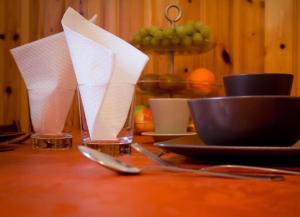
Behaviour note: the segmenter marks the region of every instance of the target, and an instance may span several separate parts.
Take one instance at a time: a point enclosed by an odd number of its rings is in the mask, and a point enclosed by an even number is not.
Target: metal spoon
[[[226,173],[222,172],[208,171],[203,171],[195,169],[180,168],[175,166],[170,166],[166,164],[157,166],[148,166],[141,169],[127,164],[114,158],[111,156],[90,148],[85,146],[80,145],[78,147],[81,153],[86,157],[113,171],[117,172],[121,174],[138,174],[147,169],[163,169],[180,172],[191,172],[205,175],[209,175],[214,176],[226,178],[244,179],[267,180],[283,180],[283,176],[270,176],[250,175],[245,175]],[[138,146],[133,146],[136,147]]]
[[[141,170],[140,169],[129,165],[112,157],[112,156],[105,154],[94,149],[90,148],[86,146],[79,145],[78,147],[80,151],[83,155],[89,159],[94,161],[98,163],[106,168],[114,171],[119,173],[130,174],[137,174],[141,173]]]

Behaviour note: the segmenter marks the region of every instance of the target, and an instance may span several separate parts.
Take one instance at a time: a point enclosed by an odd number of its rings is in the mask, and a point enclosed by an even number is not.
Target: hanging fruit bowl
[[[180,7],[176,4],[172,4],[167,6],[164,13],[165,17],[170,23],[170,27],[161,30],[158,26],[145,27],[141,28],[132,40],[132,44],[133,44],[138,48],[143,51],[150,52],[152,51],[156,53],[163,54],[172,52],[181,54],[204,53],[214,48],[215,44],[210,38],[211,31],[208,26],[199,21],[188,20],[186,23],[177,25],[176,22],[180,20],[182,16],[182,11]],[[177,16],[174,20],[167,14],[171,8],[175,8],[177,11]]]
[[[138,91],[143,94],[155,95],[171,97],[177,96],[181,96],[190,98],[193,97],[214,96],[218,95],[220,89],[220,85],[209,83],[193,81],[187,80],[184,76],[176,74],[174,68],[174,55],[178,54],[182,55],[187,54],[198,54],[207,52],[211,50],[215,47],[215,43],[210,39],[211,31],[208,26],[198,21],[189,20],[183,24],[176,24],[176,22],[180,20],[182,16],[182,10],[177,4],[170,4],[165,8],[164,15],[166,19],[170,22],[170,27],[162,29],[156,26],[146,27],[141,28],[132,40],[132,44],[144,52],[154,52],[157,54],[169,54],[169,64],[168,73],[160,74],[147,74],[140,79],[138,83]],[[175,18],[171,18],[168,13],[171,8],[173,8],[177,11],[177,15]]]

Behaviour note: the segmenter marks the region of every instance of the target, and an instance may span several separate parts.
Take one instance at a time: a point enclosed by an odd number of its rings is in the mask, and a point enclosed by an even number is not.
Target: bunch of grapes
[[[136,45],[145,47],[149,46],[156,47],[163,47],[184,46],[199,45],[204,42],[210,40],[210,30],[208,26],[204,24],[199,21],[195,22],[196,21],[189,20],[184,24],[176,25],[175,28],[169,27],[170,28],[161,29],[156,26],[152,26],[147,28],[141,28],[137,34],[133,37],[132,43]]]

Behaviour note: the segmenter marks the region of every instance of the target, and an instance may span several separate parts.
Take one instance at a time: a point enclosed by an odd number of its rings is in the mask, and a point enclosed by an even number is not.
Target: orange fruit
[[[187,76],[188,86],[189,88],[201,93],[201,94],[206,95],[210,94],[214,89],[216,82],[216,78],[213,72],[206,68],[198,68],[194,70]]]

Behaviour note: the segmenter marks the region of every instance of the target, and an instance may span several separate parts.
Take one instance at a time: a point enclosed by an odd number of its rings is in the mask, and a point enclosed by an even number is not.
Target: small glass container
[[[87,146],[108,154],[115,156],[123,154],[131,154],[131,144],[133,140],[134,129],[133,118],[134,104],[135,84],[123,83],[115,83],[117,84],[98,85],[94,86],[78,85],[78,93],[80,116],[81,139],[83,144]],[[99,91],[103,91],[104,94],[99,94],[99,100],[101,100],[99,109],[96,114],[99,115],[100,110],[104,108],[103,115],[105,112],[105,118],[97,119],[95,116],[91,118],[91,113],[96,112],[92,110],[100,104],[94,100],[88,99],[87,93],[94,93]],[[111,134],[111,129],[115,130],[116,125],[120,125],[120,130],[114,138],[104,139],[101,134]],[[96,134],[100,135],[101,139],[93,139],[90,132],[92,128]],[[117,123],[115,117],[115,116],[119,116],[118,121],[122,120],[124,123]],[[92,102],[95,103],[95,107],[86,104],[91,104]],[[102,90],[109,90],[110,95],[108,96],[107,92]],[[103,120],[103,123],[95,123],[100,120]],[[92,126],[90,123],[96,119]],[[98,128],[94,127],[98,125]],[[83,103],[85,99],[85,104]]]
[[[54,135],[49,134],[49,135],[35,133],[31,135],[31,141],[33,149],[68,149],[72,147],[72,135],[67,133],[57,134],[59,135],[53,134]]]

